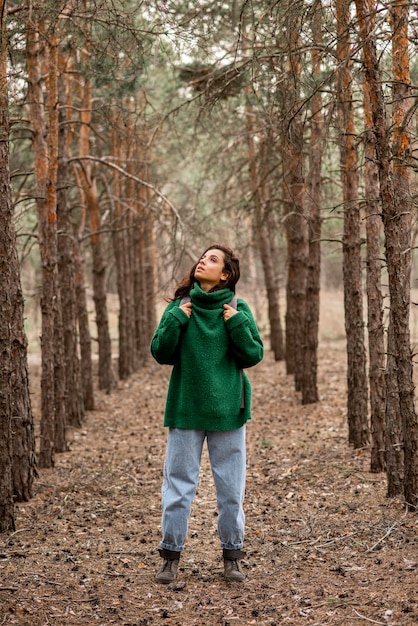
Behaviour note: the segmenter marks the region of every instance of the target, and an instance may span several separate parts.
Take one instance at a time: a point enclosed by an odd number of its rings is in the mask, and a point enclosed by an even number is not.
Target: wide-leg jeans
[[[233,550],[243,548],[245,516],[243,508],[246,474],[246,445],[245,441],[246,429],[245,425],[238,429],[227,431],[212,431],[171,428],[168,430],[162,489],[162,540],[159,547],[177,552],[183,550],[185,544],[192,501],[196,493],[199,476],[203,446],[206,439],[216,491],[218,512],[218,533],[222,548]]]

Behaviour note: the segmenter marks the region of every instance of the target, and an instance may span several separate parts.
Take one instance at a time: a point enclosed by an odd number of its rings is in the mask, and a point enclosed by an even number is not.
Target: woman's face
[[[207,292],[228,278],[228,273],[224,271],[224,255],[223,251],[214,248],[208,250],[203,254],[196,267],[194,275],[203,290]]]

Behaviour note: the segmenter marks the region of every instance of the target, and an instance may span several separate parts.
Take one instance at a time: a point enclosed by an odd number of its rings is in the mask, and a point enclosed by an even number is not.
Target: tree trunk
[[[274,146],[268,130],[260,147],[260,170],[259,174],[261,201],[260,209],[256,215],[259,235],[259,250],[262,262],[267,293],[268,315],[270,330],[270,346],[276,361],[283,360],[285,356],[283,330],[281,320],[280,301],[279,268],[278,260],[280,256],[278,251],[277,240],[277,228],[271,196],[271,184],[268,180],[269,162],[269,155]]]
[[[33,483],[36,472],[35,445],[32,413],[29,389],[27,355],[27,341],[24,329],[24,303],[20,280],[20,270],[16,247],[11,200],[8,147],[9,128],[7,86],[7,38],[5,34],[6,11],[3,3],[1,29],[2,39],[0,65],[0,131],[2,139],[0,143],[0,180],[3,186],[0,196],[0,231],[3,235],[4,248],[0,253],[0,257],[8,267],[1,268],[1,276],[6,282],[0,286],[0,292],[6,300],[0,306],[2,321],[9,329],[2,325],[1,336],[3,372],[0,397],[4,398],[5,406],[1,408],[5,430],[1,438],[5,446],[0,453],[0,466],[4,472],[1,491],[2,512],[0,526],[5,525],[3,530],[12,529],[14,524],[8,520],[11,511],[7,503],[9,499],[9,447],[12,440],[12,462],[11,475],[14,499],[18,501],[27,501],[33,496]],[[5,350],[6,332],[10,332],[10,351]],[[6,421],[11,418],[11,429],[6,427]],[[5,385],[7,378],[10,388],[6,390]],[[6,409],[10,403],[11,413]],[[11,310],[7,309],[10,301]]]
[[[262,264],[268,304],[268,316],[270,328],[270,344],[276,360],[283,359],[284,354],[283,345],[283,335],[281,323],[279,297],[278,274],[276,264],[277,256],[273,255],[274,245],[272,241],[276,233],[275,229],[269,228],[271,224],[271,217],[270,194],[266,177],[268,148],[270,145],[266,133],[257,137],[256,114],[252,107],[247,104],[246,117],[249,172],[253,203],[253,227]]]
[[[39,464],[42,468],[54,466],[56,416],[55,357],[57,349],[56,340],[56,320],[58,291],[57,270],[57,235],[56,212],[56,178],[50,179],[54,174],[53,154],[50,162],[46,138],[48,134],[46,125],[43,98],[41,67],[45,53],[44,40],[34,26],[28,24],[26,31],[26,45],[29,95],[29,107],[32,131],[36,186],[36,201],[38,217],[38,236],[42,267],[42,289],[41,302],[42,324],[41,339],[42,355],[41,396],[41,419]],[[57,105],[56,100],[50,109]],[[49,93],[50,101],[53,94]]]
[[[273,353],[275,360],[279,361],[284,359],[284,341],[279,299],[280,295],[277,261],[278,256],[274,240],[276,233],[275,229],[269,227],[271,207],[268,210],[265,224],[259,224],[258,229],[258,247],[262,261],[264,277],[266,286],[268,310],[268,316],[270,328],[270,347]]]
[[[413,511],[418,509],[418,422],[414,401],[413,363],[410,341],[410,297],[412,226],[413,203],[410,191],[410,169],[408,161],[411,140],[410,135],[411,95],[408,30],[409,4],[398,0],[390,4],[390,17],[392,33],[392,116],[393,138],[392,148],[393,158],[393,187],[395,203],[389,212],[384,214],[391,308],[393,316],[394,335],[397,359],[398,386],[400,395],[400,410],[403,422],[404,454],[404,496],[407,504]]]
[[[156,281],[156,253],[155,236],[153,226],[153,217],[151,212],[148,208],[146,218],[144,240],[145,243],[143,256],[145,269],[145,276],[147,311],[146,321],[147,319],[145,339],[146,337],[146,345],[143,341],[143,347],[144,361],[150,357],[149,347],[157,321],[155,307]]]
[[[67,234],[65,239],[70,245],[70,249],[66,251],[65,257],[71,264],[71,271],[68,279],[73,281],[72,290],[74,294],[74,337],[76,337],[78,327],[79,349],[76,341],[74,348],[77,361],[74,361],[74,378],[78,367],[79,386],[78,390],[80,397],[78,403],[81,409],[81,420],[85,415],[85,411],[94,410],[94,394],[92,346],[89,323],[88,308],[83,267],[83,261],[80,246],[80,242],[85,227],[86,213],[86,207],[80,202],[80,219],[77,225],[71,223],[70,213],[67,209],[68,221],[65,228]],[[59,145],[59,151],[66,163],[66,176],[69,177],[68,166],[68,154],[74,135],[74,112],[77,108],[74,103],[78,93],[77,88],[79,83],[74,77],[72,56],[68,56],[64,59],[61,53],[60,60],[60,73],[59,92],[60,102],[65,102],[66,106],[65,110],[60,110],[60,119],[64,123],[60,124]],[[67,186],[64,182],[65,190],[65,205],[68,210]],[[75,169],[75,175],[77,180],[78,188],[82,190],[82,185]],[[60,199],[58,205],[58,216],[60,219]],[[67,72],[65,81],[63,79],[63,72]],[[61,161],[59,161],[59,176],[61,171]],[[65,328],[69,327],[68,322],[64,322]],[[59,195],[62,189],[57,189]]]
[[[381,259],[382,255],[380,238],[381,232],[381,208],[379,198],[379,185],[374,140],[372,114],[370,104],[369,88],[367,80],[363,80],[365,131],[363,138],[365,159],[364,174],[366,214],[366,229],[367,251],[366,275],[367,293],[369,367],[371,446],[371,459],[370,468],[372,472],[379,472],[384,471],[386,466],[385,453],[385,422],[386,400],[385,377],[385,348],[383,318],[383,298],[381,288]]]
[[[76,299],[78,323],[80,352],[80,372],[84,409],[91,412],[95,407],[94,393],[92,352],[87,301],[87,297],[84,278],[83,263],[79,242],[77,236],[74,232],[73,243],[74,275]]]
[[[1,29],[0,56],[0,207],[0,368],[0,533],[14,531],[15,525],[13,499],[11,420],[12,416],[12,387],[11,383],[12,367],[11,346],[12,342],[13,310],[13,304],[11,299],[13,291],[12,284],[14,278],[11,263],[16,254],[11,203],[9,160],[8,144],[9,140],[9,126],[7,80],[7,34],[6,30],[7,10],[4,1],[1,1],[0,25]]]
[[[11,397],[12,403],[12,430],[13,452],[13,484],[15,501],[28,501],[33,495],[33,485],[36,474],[35,439],[29,383],[27,353],[27,339],[24,327],[24,300],[20,282],[20,268],[16,248],[14,248],[13,255],[10,259],[10,269],[12,273],[12,292],[11,299],[13,310],[12,341],[11,350],[12,366],[11,381],[12,393]],[[0,173],[0,180],[4,179]]]
[[[286,294],[286,313],[285,318],[286,336],[286,369],[288,374],[294,374],[296,391],[301,389],[300,375],[303,370],[303,352],[305,348],[305,342],[303,333],[305,324],[306,284],[307,266],[307,230],[306,221],[304,217],[303,192],[301,185],[303,179],[302,172],[301,152],[295,148],[296,137],[292,131],[292,137],[289,141],[286,152],[286,163],[289,163],[288,170],[285,174],[287,190],[287,208],[285,220],[285,229],[287,245],[288,267]],[[300,134],[297,141],[301,140]]]
[[[303,126],[300,113],[299,85],[300,81],[301,61],[298,51],[300,43],[299,39],[300,19],[293,16],[296,20],[291,25],[290,48],[287,52],[288,64],[284,103],[285,109],[283,117],[284,125],[282,151],[284,168],[283,175],[283,194],[286,205],[284,222],[287,244],[288,269],[286,293],[286,336],[285,340],[286,366],[287,373],[294,375],[296,391],[302,390],[302,383],[305,342],[304,332],[305,322],[308,235],[305,212],[304,148]]]
[[[144,215],[143,220],[144,225],[143,230],[144,234],[143,238],[142,259],[142,265],[144,269],[144,277],[146,309],[144,333],[140,352],[143,361],[147,360],[150,354],[149,347],[157,322],[155,307],[156,281],[156,252],[155,237],[153,225],[153,215],[150,206],[150,193],[149,189],[144,188],[147,199],[143,212]],[[148,166],[145,173],[146,177],[145,180],[149,179],[148,170]]]
[[[47,220],[51,235],[49,245],[51,249],[51,260],[53,264],[53,287],[55,294],[53,298],[54,334],[54,349],[55,415],[54,446],[56,452],[64,452],[68,450],[66,438],[66,388],[64,358],[64,335],[61,300],[61,294],[59,286],[58,265],[58,237],[57,204],[58,162],[58,128],[59,122],[58,117],[59,113],[58,90],[58,41],[54,32],[50,32],[47,44],[47,76],[46,85],[48,120],[47,134],[48,146],[48,167],[46,185],[46,204]]]
[[[400,412],[399,390],[398,385],[394,338],[394,329],[393,325],[392,314],[390,314],[388,333],[387,361],[385,374],[386,386],[385,436],[386,462],[387,488],[387,493],[388,497],[396,497],[403,495],[404,485],[404,445],[402,427],[402,418]]]
[[[155,300],[156,286],[155,269],[156,265],[155,256],[155,245],[152,213],[150,208],[151,196],[150,190],[146,186],[136,184],[136,210],[133,223],[133,258],[134,288],[135,332],[138,358],[142,365],[149,357],[149,346],[156,324]],[[145,146],[141,146],[142,156],[137,155],[136,162],[142,161],[140,172],[140,178],[145,181],[149,180],[148,164],[150,160],[149,147],[144,139]]]
[[[302,405],[319,401],[318,387],[317,383],[319,311],[320,307],[320,286],[321,252],[320,243],[322,222],[321,215],[321,196],[322,182],[321,171],[323,148],[323,128],[322,97],[320,91],[316,90],[310,99],[311,111],[311,134],[309,171],[307,185],[309,204],[309,214],[308,225],[309,231],[305,320],[305,344],[302,383]],[[317,0],[312,7],[312,34],[315,45],[312,50],[312,69],[313,79],[319,82],[321,69],[321,56],[319,51],[322,45],[321,23],[322,13],[321,0]]]
[[[83,191],[89,219],[91,239],[93,285],[93,297],[95,306],[98,347],[98,370],[99,388],[110,394],[116,383],[112,366],[112,353],[107,306],[106,285],[106,266],[103,255],[100,231],[100,208],[97,193],[96,180],[94,174],[94,166],[89,163],[83,163],[83,167],[77,168],[76,173],[79,184]],[[79,152],[80,157],[89,156],[90,152],[91,97],[91,84],[87,80],[80,86],[81,98]]]
[[[157,323],[155,305],[156,283],[156,250],[153,217],[151,206],[153,196],[149,187],[132,180],[132,184],[130,188],[130,204],[134,208],[131,226],[131,240],[132,256],[131,260],[134,286],[133,295],[134,309],[133,307],[137,357],[137,365],[145,363],[150,354],[149,345]],[[149,181],[149,165],[152,160],[149,132],[144,122],[140,122],[142,126],[131,130],[137,140],[132,150],[131,161],[140,169],[136,176],[144,181]]]
[[[60,75],[58,80],[60,105],[59,110],[58,162],[57,179],[57,208],[59,236],[58,241],[58,266],[61,296],[62,318],[63,325],[66,408],[67,425],[74,427],[80,427],[84,417],[83,399],[81,389],[80,366],[77,349],[77,315],[74,270],[73,247],[73,230],[70,217],[68,198],[69,176],[67,158],[67,128],[68,130],[66,83],[63,73],[65,66],[65,60],[61,59]]]
[[[33,488],[34,480],[37,474],[36,467],[34,426],[29,385],[27,351],[27,339],[24,327],[24,301],[20,279],[20,268],[13,228],[13,213],[6,217],[7,207],[10,202],[8,147],[7,87],[6,78],[7,68],[6,64],[7,50],[2,47],[1,52],[2,56],[0,73],[1,77],[0,101],[1,117],[0,132],[3,139],[0,143],[0,180],[4,188],[0,193],[0,197],[4,203],[1,222],[0,231],[7,238],[9,230],[14,239],[8,254],[1,252],[0,258],[7,259],[11,279],[10,286],[11,290],[10,295],[12,309],[11,340],[11,399],[12,419],[11,426],[13,458],[12,469],[13,488],[14,500],[20,502],[29,500],[33,495]],[[7,310],[0,306],[1,316],[7,317]],[[0,292],[5,291],[1,285]],[[2,20],[6,20],[5,14]],[[1,460],[0,467],[3,467]]]
[[[385,246],[393,327],[393,342],[399,394],[399,407],[403,422],[405,475],[404,486],[404,496],[409,508],[416,510],[418,498],[418,426],[414,403],[414,387],[413,383],[409,323],[410,281],[411,207],[408,191],[407,176],[404,166],[403,159],[409,144],[409,137],[406,131],[408,119],[401,113],[402,102],[398,100],[400,93],[409,94],[409,80],[407,83],[405,72],[409,73],[409,62],[405,37],[407,25],[407,5],[396,4],[393,10],[392,23],[399,32],[393,34],[393,72],[400,84],[394,99],[395,108],[393,113],[395,122],[394,151],[396,158],[396,185],[393,180],[391,169],[391,154],[384,97],[372,21],[367,0],[355,0],[362,42],[366,77],[370,87],[370,96],[376,145],[377,162],[379,167],[380,193],[385,234]],[[409,106],[406,99],[405,106]]]
[[[132,200],[132,193],[126,192],[130,187],[131,181],[123,181],[120,173],[116,171],[114,175],[113,186],[115,198],[112,203],[113,209],[113,244],[117,275],[117,284],[119,300],[119,315],[118,319],[119,325],[119,348],[118,361],[119,379],[126,380],[136,369],[136,346],[133,340],[135,336],[135,326],[133,286],[131,250],[131,225],[133,208],[128,200]],[[114,114],[112,121],[112,153],[114,161],[121,166],[122,160],[129,163],[129,153],[132,137],[123,134],[122,128],[127,126],[128,122],[121,123],[118,114]],[[121,198],[126,198],[122,208]],[[125,159],[123,149],[127,154]]]
[[[347,351],[347,409],[349,441],[356,448],[367,446],[369,437],[366,366],[366,357],[364,341],[363,302],[361,268],[360,215],[358,196],[358,188],[356,135],[352,95],[351,48],[349,33],[349,0],[336,0],[337,36],[337,54],[339,62],[337,95],[339,114],[339,126],[341,130],[340,145],[340,158],[344,208],[343,261],[344,304]]]

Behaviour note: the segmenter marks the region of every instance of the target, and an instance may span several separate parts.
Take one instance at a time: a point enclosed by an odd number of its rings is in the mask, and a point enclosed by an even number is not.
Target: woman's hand
[[[229,305],[228,304],[224,304],[223,306],[224,312],[223,310],[223,315],[224,321],[228,320],[231,317],[237,313],[237,310]]]
[[[192,309],[192,304],[191,302],[187,302],[179,307],[180,309],[184,311],[189,318],[191,317]]]

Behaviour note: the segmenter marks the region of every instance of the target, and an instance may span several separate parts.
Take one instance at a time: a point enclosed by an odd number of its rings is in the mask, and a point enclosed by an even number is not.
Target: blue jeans
[[[246,465],[245,425],[238,429],[227,431],[211,431],[170,428],[168,432],[162,489],[162,540],[159,547],[174,551],[181,551],[185,544],[191,505],[196,493],[204,441],[207,440],[208,451],[216,490],[218,513],[218,533],[222,548],[235,550],[243,547],[245,518],[243,508],[243,503],[245,491]]]

